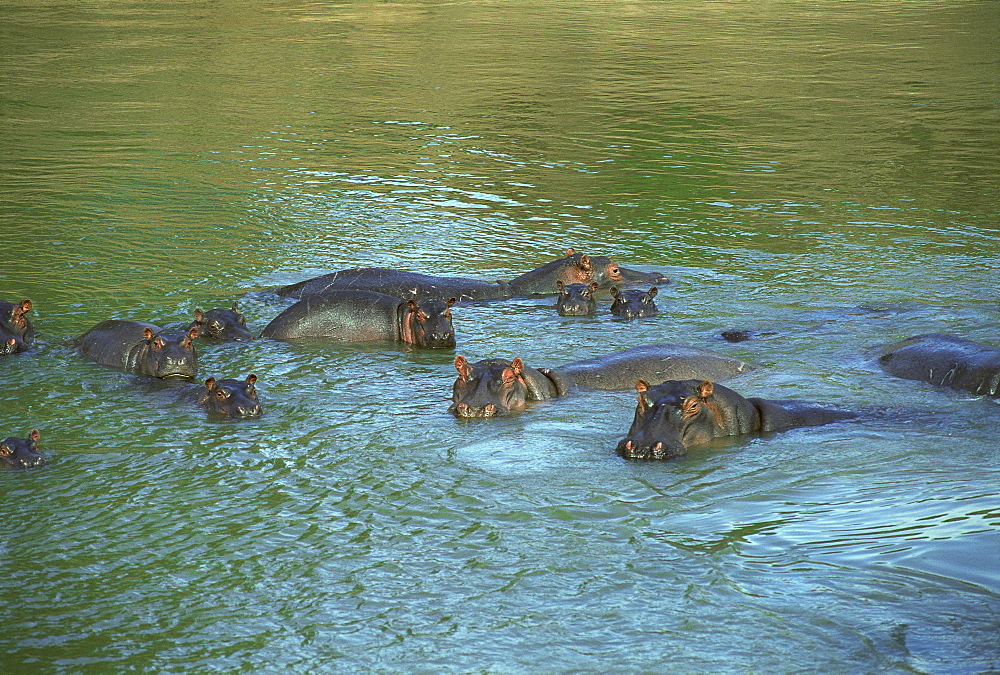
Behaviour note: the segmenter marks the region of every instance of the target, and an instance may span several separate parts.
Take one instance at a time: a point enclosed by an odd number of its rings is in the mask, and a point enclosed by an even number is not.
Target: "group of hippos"
[[[695,347],[655,343],[551,368],[529,368],[521,358],[469,361],[459,354],[453,362],[457,372],[449,411],[461,418],[491,418],[524,409],[532,402],[562,396],[573,388],[638,391],[638,400],[630,430],[615,450],[627,459],[668,459],[716,438],[820,425],[857,416],[853,411],[802,401],[747,398],[717,382],[754,368],[744,361]],[[558,294],[557,311],[566,316],[584,316],[596,312],[595,292],[607,288],[613,297],[611,313],[623,319],[654,315],[657,285],[669,282],[662,274],[626,269],[604,256],[581,254],[569,249],[565,255],[507,282],[434,276],[383,268],[357,268],[334,272],[269,291],[296,301],[266,325],[260,337],[288,341],[305,338],[358,342],[371,341],[399,342],[422,348],[455,348],[451,308],[460,303]],[[78,354],[99,364],[149,378],[193,380],[197,375],[196,340],[220,342],[254,339],[235,301],[229,309],[198,310],[187,328],[162,328],[146,322],[113,319],[101,322],[71,342]],[[885,347],[878,360],[883,370],[895,376],[990,396],[1000,396],[1000,348],[942,334],[924,334]],[[236,418],[258,417],[261,413],[255,386],[256,374],[242,379],[206,379],[191,398],[211,414]],[[0,356],[29,350],[36,338],[29,316],[33,303],[26,299],[15,303],[0,300]],[[0,465],[26,469],[44,464],[36,428],[26,438],[10,437],[0,442]],[[742,331],[723,333],[730,341],[748,337]],[[652,284],[648,290],[624,286]]]

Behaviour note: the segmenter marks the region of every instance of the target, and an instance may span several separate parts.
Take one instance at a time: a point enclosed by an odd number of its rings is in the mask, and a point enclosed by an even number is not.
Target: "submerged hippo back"
[[[108,320],[99,324],[76,340],[76,345],[81,355],[100,364],[125,370],[136,374],[150,377],[191,379],[197,375],[197,357],[193,342],[198,330],[181,331],[163,330],[150,323],[120,320]]]
[[[265,327],[261,336],[282,340],[289,340],[305,338],[325,338],[344,341],[396,341],[399,336],[399,310],[404,301],[385,294],[356,290],[340,290],[306,297],[285,310]]]
[[[887,372],[899,378],[918,380],[980,395],[1000,396],[1000,348],[978,343],[958,337],[942,334],[925,334],[916,336],[887,347],[879,358],[880,365]]]
[[[753,366],[741,360],[697,348],[681,345],[655,344],[635,347],[603,356],[569,363],[554,369],[553,374],[566,376],[576,385],[587,388],[607,390],[625,390],[633,388],[637,380],[641,379],[651,384],[657,384],[666,380],[699,379],[719,380],[753,370]]]
[[[501,282],[492,283],[457,277],[441,277],[384,268],[359,268],[338,271],[277,289],[278,295],[300,299],[339,290],[359,290],[376,292],[400,298],[406,297],[429,298],[445,301],[454,297],[459,301],[505,299],[511,297],[509,285]]]

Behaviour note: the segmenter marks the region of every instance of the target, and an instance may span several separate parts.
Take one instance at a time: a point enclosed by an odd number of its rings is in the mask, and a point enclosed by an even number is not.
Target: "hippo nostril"
[[[633,442],[630,440],[628,440],[625,445],[626,450],[631,451],[633,450]]]
[[[494,404],[490,404],[485,407],[485,409],[486,413],[490,414],[494,414],[496,411],[496,407]]]

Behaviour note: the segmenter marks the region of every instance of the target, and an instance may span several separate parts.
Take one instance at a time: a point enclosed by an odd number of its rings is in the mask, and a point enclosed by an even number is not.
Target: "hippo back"
[[[555,373],[567,376],[575,385],[586,388],[608,390],[625,390],[633,388],[637,380],[643,379],[651,385],[670,380],[700,379],[716,381],[753,370],[753,366],[741,360],[690,346],[667,344],[656,344],[635,347],[603,356],[572,362],[554,369]]]
[[[441,277],[384,268],[357,268],[338,271],[276,289],[278,295],[300,299],[339,290],[357,290],[377,292],[399,298],[410,297],[435,299],[445,301],[454,297],[459,301],[505,299],[511,297],[510,287],[504,282],[492,283],[457,277]]]
[[[355,290],[339,290],[318,295],[307,296],[284,311],[268,324],[262,332],[262,336],[280,340],[288,340],[306,338],[323,338],[353,342],[372,341],[395,341],[400,337],[399,310],[405,303],[396,297],[374,292]]]
[[[1000,396],[1000,348],[945,334],[922,334],[886,347],[879,359],[879,363],[886,372],[900,378],[918,380],[980,395]]]

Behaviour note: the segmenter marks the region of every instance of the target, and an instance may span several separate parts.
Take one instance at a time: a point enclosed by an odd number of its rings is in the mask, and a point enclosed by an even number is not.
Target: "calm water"
[[[0,667],[3,672],[240,671],[373,672],[862,672],[979,673],[1000,671],[1000,409],[996,402],[887,377],[871,364],[877,345],[916,333],[940,330],[999,345],[1000,212],[1000,2],[340,2],[50,3],[12,0],[0,19],[1,299],[32,298],[38,349],[0,362],[0,437],[40,429],[49,467],[0,474],[3,501]],[[185,323],[194,310],[240,302],[258,332],[284,305],[256,291],[345,267],[374,265],[484,279],[510,279],[569,248],[612,255],[622,264],[667,273],[658,317],[625,324],[608,320],[606,297],[596,318],[560,319],[546,298],[456,308],[457,352],[268,342],[202,348],[201,376],[258,377],[265,416],[254,421],[214,422],[173,395],[75,357],[64,343],[107,317]],[[668,463],[625,463],[612,452],[631,420],[635,395],[624,392],[577,393],[504,420],[458,422],[446,413],[455,357],[521,356],[532,366],[550,366],[639,344],[668,341],[707,347],[752,361],[760,368],[730,385],[747,395],[832,401],[870,411],[863,420],[719,445]],[[766,331],[760,340],[730,345],[716,335],[731,326]]]

